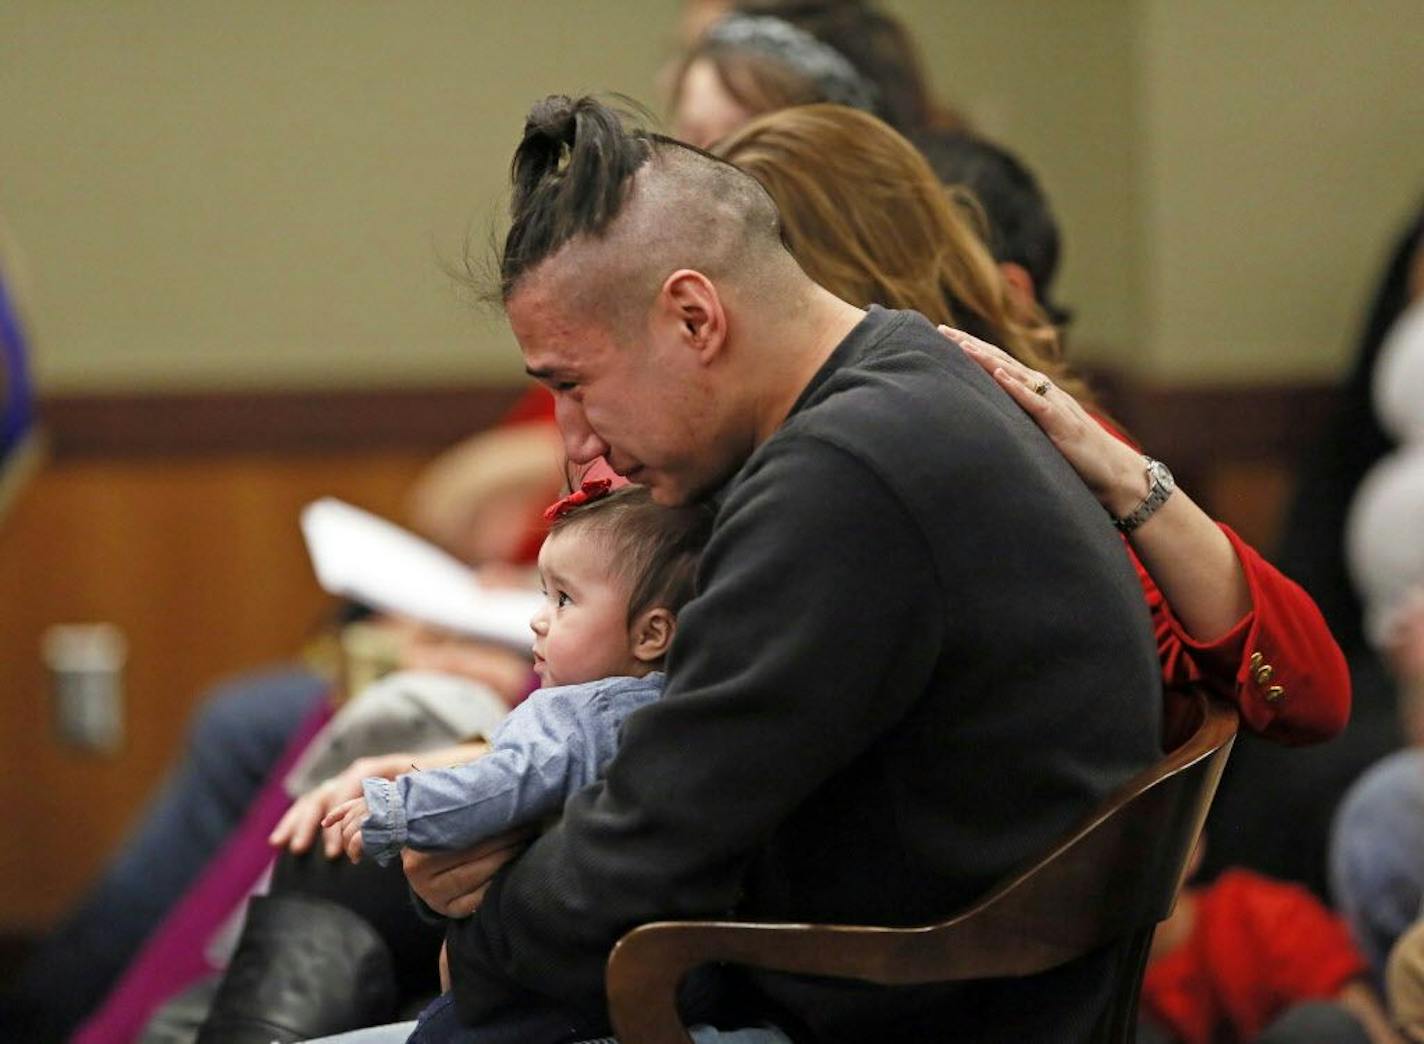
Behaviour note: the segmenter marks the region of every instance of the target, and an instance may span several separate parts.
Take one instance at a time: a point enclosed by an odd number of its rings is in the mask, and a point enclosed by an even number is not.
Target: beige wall
[[[1377,0],[1361,5],[1331,0],[1191,0],[1150,0],[1145,4],[1140,56],[1144,115],[1141,180],[1145,202],[1146,344],[1151,372],[1188,381],[1217,376],[1239,379],[1334,376],[1348,358],[1389,245],[1424,199],[1424,9],[1419,0]]]
[[[507,164],[530,101],[551,91],[615,90],[646,97],[670,41],[676,10],[670,3],[578,3],[535,0],[220,2],[213,0],[79,4],[10,0],[0,10],[0,201],[29,257],[42,350],[38,372],[46,388],[412,383],[493,376],[514,380],[519,366],[503,323],[472,312],[441,271],[438,258],[459,256],[467,228],[480,246],[502,204]]]
[[[459,254],[467,228],[479,246],[502,204],[506,163],[528,101],[551,90],[616,89],[656,103],[652,84],[677,20],[675,0],[374,2],[133,2],[105,6],[14,0],[0,6],[0,203],[29,257],[45,389],[354,385],[518,378],[517,358],[501,321],[467,307],[437,263]],[[1387,237],[1419,197],[1424,138],[1416,68],[1424,7],[1414,0],[1353,5],[1327,0],[1195,1],[1159,0],[889,0],[920,35],[934,82],[987,130],[1014,144],[1039,171],[1056,203],[1068,243],[1060,297],[1078,310],[1077,351],[1155,376],[1198,381],[1331,376],[1342,367]]]
[[[892,4],[920,33],[933,78],[985,131],[1015,146],[1040,173],[1060,215],[1066,246],[1061,298],[1078,309],[1077,353],[1175,383],[1334,378],[1345,365],[1388,245],[1424,196],[1424,82],[1419,75],[1424,8],[1417,0],[1348,4],[1340,0],[1071,0],[1020,0],[1012,4],[983,4],[969,0],[898,0]]]
[[[1125,346],[1140,343],[1142,293],[1138,137],[1134,9],[1124,0],[1016,0],[1012,3],[984,3],[979,0],[896,0],[886,5],[914,27],[923,49],[926,68],[941,97],[949,100],[983,132],[1011,146],[1038,174],[1061,223],[1065,249],[1056,296],[1076,311],[1075,352],[1086,358],[1116,361]]]

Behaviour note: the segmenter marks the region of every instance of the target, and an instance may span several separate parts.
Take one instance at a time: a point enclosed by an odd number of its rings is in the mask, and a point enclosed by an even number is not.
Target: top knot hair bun
[[[522,139],[513,159],[512,176],[514,192],[511,209],[518,211],[543,180],[562,173],[577,139],[578,122],[575,102],[565,95],[551,95],[535,103],[526,118]]]
[[[625,127],[623,113],[589,96],[573,99],[563,95],[551,95],[533,104],[526,118],[522,139],[511,162],[511,226],[501,259],[501,294],[506,301],[518,277],[572,238],[582,234],[600,235],[621,209],[630,179],[652,153],[652,137],[646,130]]]
[[[525,121],[524,138],[526,142],[535,137],[540,137],[549,141],[569,146],[573,144],[576,125],[574,100],[564,95],[550,95],[534,104]]]

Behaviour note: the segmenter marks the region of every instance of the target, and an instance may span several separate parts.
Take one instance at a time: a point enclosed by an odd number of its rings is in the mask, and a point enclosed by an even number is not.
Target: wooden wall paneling
[[[1295,477],[1293,468],[1287,462],[1267,460],[1227,461],[1208,471],[1201,499],[1212,507],[1214,516],[1227,523],[1252,546],[1268,554],[1278,547],[1285,515],[1294,492]]]
[[[209,456],[223,454],[289,454],[386,452],[395,449],[419,449],[432,454],[496,422],[524,391],[519,386],[478,386],[358,390],[238,391],[163,393],[81,394],[47,397],[39,410],[57,457]]]
[[[0,852],[0,874],[11,885],[0,898],[0,926],[24,932],[48,924],[72,901],[125,831],[178,749],[193,705],[205,688],[226,675],[291,657],[330,603],[315,586],[297,528],[297,513],[303,503],[329,493],[398,518],[404,489],[428,454],[399,451],[342,456],[103,459],[55,460],[23,492],[0,531],[0,687],[5,695],[0,705],[0,801],[13,811],[15,836],[25,840]],[[72,750],[58,744],[51,725],[48,680],[40,661],[40,636],[51,623],[97,621],[119,624],[130,644],[124,680],[126,742],[114,756]]]
[[[1207,512],[1228,524],[1269,557],[1275,547],[1294,486],[1295,474],[1336,405],[1336,389],[1322,384],[1278,384],[1249,387],[1186,387],[1137,382],[1109,374],[1098,376],[1107,404],[1117,419],[1150,454],[1166,461],[1184,487]]]

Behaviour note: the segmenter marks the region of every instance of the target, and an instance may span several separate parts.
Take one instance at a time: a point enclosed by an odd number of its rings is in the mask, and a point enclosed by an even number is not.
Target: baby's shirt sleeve
[[[659,698],[664,676],[654,674],[641,678],[613,678],[591,683],[540,690],[514,709],[492,736],[490,752],[474,761],[456,767],[407,773],[390,780],[372,777],[363,781],[363,792],[371,813],[361,829],[366,855],[385,865],[397,857],[403,846],[424,850],[451,850],[468,847],[484,839],[559,810],[568,796],[600,777],[615,752],[624,719],[635,710]]]

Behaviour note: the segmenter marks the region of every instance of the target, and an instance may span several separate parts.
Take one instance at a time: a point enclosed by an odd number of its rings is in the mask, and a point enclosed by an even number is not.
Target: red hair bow
[[[543,514],[544,521],[552,522],[562,517],[574,508],[607,496],[611,491],[613,483],[611,479],[604,478],[592,480],[585,480],[579,489],[563,497],[548,507]]]

